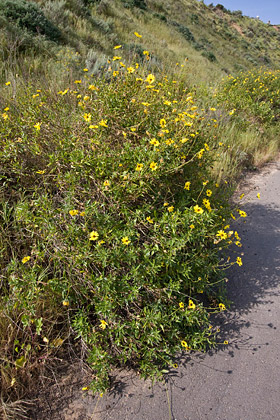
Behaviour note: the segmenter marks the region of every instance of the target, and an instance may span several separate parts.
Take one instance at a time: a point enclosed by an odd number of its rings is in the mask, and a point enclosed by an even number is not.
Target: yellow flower
[[[119,71],[113,71],[113,76],[116,77],[119,73]]]
[[[92,231],[90,234],[90,236],[89,240],[92,241],[96,241],[98,239],[99,235],[97,231]]]
[[[260,199],[260,193],[257,193],[257,198]]]
[[[163,204],[165,207],[169,205],[169,203],[168,202],[164,202],[164,204]]]
[[[189,309],[195,309],[196,307],[196,306],[192,300],[190,298],[188,306]]]
[[[103,120],[103,118],[99,123],[99,125],[104,127],[108,127],[107,122],[107,120]]]
[[[174,206],[170,206],[167,208],[168,212],[173,212],[174,210]]]
[[[155,79],[155,76],[153,74],[149,74],[146,79],[146,82],[150,84],[154,83]]]
[[[88,72],[88,69],[86,68],[83,69],[84,72]]]
[[[9,81],[4,84],[7,86],[8,86],[12,83]]]
[[[188,227],[190,227],[190,229],[194,229],[196,227],[192,224]]]
[[[128,67],[127,69],[128,73],[132,74],[133,73],[135,72],[135,68],[131,67]]]
[[[181,346],[185,348],[187,350],[191,349],[190,348],[184,340],[181,341]]]
[[[137,171],[141,171],[143,167],[143,164],[141,163],[137,163],[137,165],[135,169]]]
[[[75,216],[79,214],[79,211],[77,210],[70,210],[69,213],[71,216]]]
[[[178,368],[178,364],[176,363],[174,363],[173,366],[173,368],[177,369]]]
[[[98,90],[98,88],[93,85],[89,85],[88,89],[91,90]]]
[[[149,55],[149,51],[145,51],[147,50],[143,51],[143,55]]]
[[[184,309],[184,304],[185,303],[181,302],[180,301],[179,306],[181,309]]]
[[[247,217],[247,213],[245,211],[239,210],[240,217],[246,218]]]
[[[105,320],[101,320],[100,323],[100,327],[104,330],[108,324]]]
[[[9,107],[7,107],[3,109],[5,110],[3,111],[9,111]]]
[[[224,304],[222,303],[220,303],[219,306],[220,310],[225,310],[226,308]]]
[[[189,181],[188,180],[185,184],[184,189],[189,190],[190,190],[190,188],[191,182]]]
[[[104,186],[109,186],[110,185],[110,181],[109,180],[105,180],[103,183]]]
[[[153,224],[154,223],[153,219],[149,216],[145,219],[150,223]]]
[[[121,48],[122,46],[123,45],[118,45],[114,47],[115,50]]]
[[[197,205],[193,207],[195,208],[194,209],[195,213],[202,214],[204,211],[202,208]]]
[[[127,236],[122,238],[122,242],[124,245],[128,245],[130,242],[131,244],[131,242]]]
[[[223,344],[226,345],[228,345],[228,341],[226,339]]]
[[[83,217],[85,216],[85,211],[81,211],[83,212],[80,212],[80,216]]]
[[[69,306],[69,301],[64,300],[63,303],[62,301],[63,306]]]
[[[35,172],[39,174],[44,174],[45,172],[45,170],[39,170]]]
[[[75,80],[74,83],[76,84],[80,84],[81,82],[81,80]]]
[[[166,125],[166,121],[164,118],[160,120],[160,124],[161,128],[164,128]]]
[[[207,189],[206,194],[209,198],[212,194],[212,191],[209,189]]]
[[[121,60],[122,57],[120,56],[114,56],[113,59],[113,61],[120,60]]]
[[[22,259],[22,263],[24,264],[29,261],[31,257],[29,256],[27,256]]]
[[[201,159],[205,150],[206,149],[201,149],[197,154],[198,159]]]
[[[91,120],[91,114],[89,113],[85,113],[83,116],[84,120],[88,122],[92,121]]]
[[[216,235],[216,237],[220,237],[222,239],[226,239],[227,237],[227,233],[223,230],[219,230]]]
[[[150,165],[150,169],[153,171],[157,170],[158,166],[159,165],[155,162],[151,162]]]
[[[154,138],[150,140],[150,144],[154,145],[155,147],[159,146],[160,142],[155,138]]]
[[[239,257],[237,257],[236,262],[239,266],[242,266],[243,264],[242,259]]]
[[[38,131],[40,131],[41,127],[41,123],[37,122],[39,123],[36,123],[33,127]]]
[[[139,38],[142,38],[142,35],[138,34],[140,33],[134,32],[134,35]]]

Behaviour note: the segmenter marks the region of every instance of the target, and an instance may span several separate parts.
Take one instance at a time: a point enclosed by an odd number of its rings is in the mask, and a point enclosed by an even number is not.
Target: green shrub
[[[60,30],[51,23],[44,15],[42,11],[37,5],[36,3],[30,2],[23,0],[0,0],[0,13],[5,16],[8,20],[13,22],[17,24],[20,28],[24,28],[33,33],[45,35],[48,38],[53,41],[59,41],[61,37]]]
[[[204,51],[202,52],[202,56],[203,56],[209,60],[209,61],[213,62],[217,61],[216,57],[214,53],[210,51]]]
[[[12,347],[4,357],[6,369],[8,359],[10,372],[19,363],[25,371],[34,366],[37,355],[47,360],[60,348],[79,338],[88,355],[88,360],[96,376],[91,389],[103,391],[108,386],[110,369],[115,366],[135,367],[144,377],[161,376],[172,363],[175,353],[182,350],[203,350],[214,343],[215,334],[209,325],[209,313],[224,309],[218,295],[213,301],[216,285],[223,277],[222,269],[235,262],[221,262],[221,251],[231,244],[233,235],[226,223],[229,214],[225,191],[211,179],[210,172],[216,146],[210,135],[212,124],[198,107],[195,97],[181,82],[145,74],[135,66],[119,63],[116,71],[108,67],[110,78],[98,79],[89,76],[86,70],[84,80],[76,80],[59,92],[36,85],[18,89],[16,98],[3,105],[0,146],[1,178],[1,268],[4,280],[0,305],[17,325],[18,353]],[[4,89],[12,89],[8,81]]]
[[[177,31],[183,35],[186,40],[194,42],[195,40],[193,35],[187,26],[181,24],[175,21],[170,21],[169,23],[176,28]]]
[[[235,109],[235,116],[239,121],[241,125],[252,125],[252,123],[266,125],[276,124],[279,120],[280,110],[280,102],[279,98],[280,86],[280,82],[279,71],[272,71],[260,69],[242,73],[236,77],[228,76],[221,87],[219,94],[219,102],[226,104],[228,108]]]

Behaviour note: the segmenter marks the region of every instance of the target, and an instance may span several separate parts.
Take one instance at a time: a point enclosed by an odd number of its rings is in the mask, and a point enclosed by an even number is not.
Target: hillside
[[[30,74],[35,75],[47,71],[57,75],[58,71],[70,71],[77,71],[78,65],[85,66],[95,73],[99,72],[101,67],[107,64],[107,59],[112,56],[112,47],[119,44],[123,45],[122,54],[125,59],[137,53],[139,60],[143,60],[142,52],[148,49],[154,56],[150,65],[158,69],[168,69],[171,63],[183,62],[185,58],[189,59],[187,77],[191,83],[214,81],[227,74],[262,66],[279,69],[280,61],[280,34],[278,28],[242,15],[240,11],[230,12],[221,5],[215,7],[207,6],[202,2],[194,0],[178,0],[174,2],[167,0],[47,0],[36,0],[37,7],[34,2],[13,0],[0,0],[0,30],[1,34],[0,49],[2,53],[1,73],[3,79],[7,78],[7,72]],[[135,40],[134,30],[144,37]]]
[[[0,417],[5,420],[29,418],[24,401],[34,399],[39,378],[53,380],[59,368],[77,362],[91,369],[92,381],[82,388],[102,394],[111,387],[112,370],[120,367],[134,369],[144,378],[162,378],[170,366],[177,367],[176,354],[184,352],[203,351],[221,344],[218,330],[213,328],[212,319],[229,305],[226,295],[227,270],[234,265],[242,266],[242,244],[239,233],[230,227],[232,221],[248,216],[240,207],[233,208],[231,199],[236,181],[244,169],[252,170],[276,156],[280,148],[279,130],[280,112],[280,35],[278,28],[227,10],[223,6],[209,7],[195,0],[115,0],[60,0],[50,1],[0,0],[0,355]]]

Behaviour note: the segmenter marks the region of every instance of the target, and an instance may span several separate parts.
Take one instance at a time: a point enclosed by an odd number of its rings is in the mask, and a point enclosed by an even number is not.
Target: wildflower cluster
[[[84,77],[56,92],[36,86],[29,87],[17,100],[16,106],[12,99],[4,107],[0,159],[5,180],[1,192],[4,198],[13,190],[13,198],[5,214],[12,215],[2,231],[14,238],[12,253],[7,239],[4,261],[8,284],[6,300],[7,312],[16,310],[20,314],[18,321],[30,346],[40,345],[47,354],[62,346],[70,333],[64,327],[58,334],[54,313],[68,325],[69,319],[76,337],[82,337],[87,347],[89,361],[96,374],[93,389],[103,391],[107,386],[111,366],[128,364],[137,368],[144,377],[159,375],[164,365],[172,365],[175,351],[203,349],[215,341],[209,326],[209,312],[221,311],[221,307],[204,308],[200,294],[213,293],[213,285],[223,278],[222,269],[234,263],[241,265],[243,261],[221,263],[221,250],[239,240],[225,223],[229,215],[226,194],[217,187],[211,177],[214,139],[209,138],[208,127],[201,124],[204,113],[197,104],[195,94],[182,84],[140,69],[137,64],[127,65],[119,55],[108,69],[109,77],[93,79],[84,68]],[[29,338],[32,330],[37,338],[31,342]],[[22,356],[27,364],[27,357],[23,349]],[[244,217],[241,209],[238,216]]]

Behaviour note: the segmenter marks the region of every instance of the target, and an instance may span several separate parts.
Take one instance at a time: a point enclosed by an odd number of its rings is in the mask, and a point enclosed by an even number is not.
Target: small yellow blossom
[[[151,224],[155,223],[154,222],[153,219],[149,216],[145,219]]]
[[[155,147],[159,146],[160,142],[155,138],[153,138],[150,140],[150,144],[154,145]]]
[[[7,86],[11,85],[11,82],[9,81],[4,84]]]
[[[188,306],[189,309],[195,309],[196,307],[196,306],[192,300],[190,298]]]
[[[223,344],[226,345],[228,345],[228,341],[226,339]]]
[[[141,171],[143,167],[143,164],[141,163],[137,163],[137,165],[135,169],[137,171]]]
[[[185,184],[184,189],[189,190],[190,190],[190,188],[191,182],[189,181],[188,180]]]
[[[91,90],[98,90],[98,88],[92,84],[90,85],[89,85],[88,89]]]
[[[41,123],[37,122],[39,123],[36,123],[33,127],[38,131],[40,131],[41,127]]]
[[[164,202],[164,204],[163,204],[165,207],[169,205],[169,203],[168,202]]]
[[[74,83],[77,84],[81,84],[83,82],[80,80],[75,80]]]
[[[190,229],[194,229],[196,227],[192,224],[188,227],[190,227]]]
[[[225,310],[226,308],[224,304],[222,303],[220,303],[219,306],[220,310]]]
[[[91,120],[91,114],[89,113],[85,113],[83,116],[84,120],[88,122],[92,121]]]
[[[29,261],[31,257],[29,256],[27,256],[22,259],[22,263],[24,264]]]
[[[116,77],[119,73],[119,71],[113,71],[113,77]]]
[[[242,259],[239,257],[237,257],[236,262],[239,266],[242,266],[243,264]]]
[[[88,69],[86,68],[83,69],[84,72],[88,72]]]
[[[47,171],[43,170],[39,170],[35,172],[39,174],[43,174]]]
[[[123,45],[118,45],[114,47],[115,50],[121,48],[122,46]]]
[[[204,211],[202,208],[197,205],[193,207],[195,208],[194,209],[195,213],[202,214]]]
[[[75,216],[79,214],[79,211],[77,210],[70,210],[69,213],[71,216]]]
[[[153,74],[149,74],[146,79],[146,82],[150,84],[154,83],[155,79],[155,76]]]
[[[245,211],[239,210],[240,217],[246,218],[247,217],[247,213]]]
[[[105,320],[101,320],[100,323],[100,328],[102,328],[104,330],[108,324]]]
[[[181,346],[185,348],[189,348],[188,347],[187,343],[183,340],[181,342]]]
[[[184,304],[185,303],[181,302],[180,301],[179,306],[181,309],[184,309]]]
[[[69,306],[69,301],[64,300],[63,303],[62,301],[63,306]]]
[[[170,206],[167,208],[168,212],[173,212],[174,210],[174,206]]]
[[[216,235],[216,237],[220,237],[222,239],[226,239],[228,235],[227,234],[224,230],[219,230]]]
[[[173,368],[177,369],[178,368],[178,364],[176,363],[174,363],[173,366]]]
[[[140,33],[134,32],[134,35],[139,38],[142,38],[142,35],[138,34]]]
[[[104,127],[108,127],[107,122],[107,120],[103,120],[103,118],[99,123],[100,126]]]
[[[151,162],[150,165],[150,169],[153,171],[157,170],[158,166],[159,165],[155,162]]]
[[[211,197],[212,193],[213,192],[209,189],[207,189],[206,194],[208,197]]]
[[[131,244],[131,242],[127,236],[122,238],[122,243],[125,245],[129,245],[130,242]]]
[[[127,67],[128,74],[129,72],[131,74],[135,72],[135,68],[131,67]]]
[[[257,198],[260,199],[260,193],[257,193]]]
[[[80,212],[80,216],[83,217],[85,216],[85,211],[81,211],[83,212]]]
[[[90,237],[89,239],[90,241],[94,241],[98,240],[99,236],[98,232],[97,231],[93,231],[90,233]]]
[[[109,180],[105,180],[103,183],[104,186],[110,186],[110,181]]]

